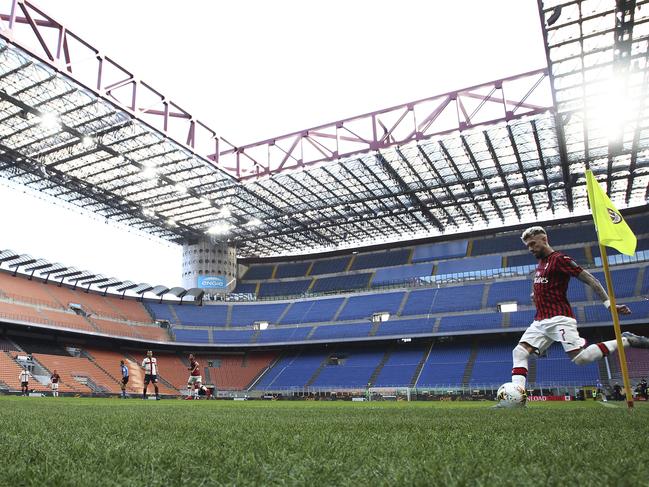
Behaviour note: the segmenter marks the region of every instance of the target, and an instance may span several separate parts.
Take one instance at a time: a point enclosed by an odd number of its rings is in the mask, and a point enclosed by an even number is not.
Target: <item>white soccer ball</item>
[[[509,382],[500,386],[497,392],[497,399],[501,406],[511,408],[520,408],[526,406],[527,396],[525,389],[519,385]]]

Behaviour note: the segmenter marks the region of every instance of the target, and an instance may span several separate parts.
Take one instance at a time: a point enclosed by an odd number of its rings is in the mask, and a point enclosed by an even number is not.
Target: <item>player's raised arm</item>
[[[610,308],[610,301],[606,291],[598,279],[596,279],[590,272],[583,270],[575,277],[590,287],[595,293],[605,307]],[[630,314],[631,310],[625,305],[615,305],[619,314]]]

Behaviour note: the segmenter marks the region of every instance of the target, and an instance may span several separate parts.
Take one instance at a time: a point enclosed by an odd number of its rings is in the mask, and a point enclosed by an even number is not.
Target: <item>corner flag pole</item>
[[[616,338],[618,355],[623,378],[623,381],[628,409],[633,409],[634,405],[629,376],[625,351],[622,340],[620,324],[619,323],[619,317],[616,306],[616,300],[613,286],[611,278],[606,250],[604,245],[600,242],[599,245],[609,297],[610,303],[610,309],[613,320],[614,329]]]
[[[625,352],[622,339],[612,280],[610,274],[608,259],[605,246],[610,246],[627,255],[634,255],[637,244],[637,239],[596,179],[591,170],[587,170],[586,175],[588,199],[597,233],[601,257],[605,275],[609,298],[610,309],[613,321],[618,353],[626,396],[628,409],[633,410],[633,402]]]

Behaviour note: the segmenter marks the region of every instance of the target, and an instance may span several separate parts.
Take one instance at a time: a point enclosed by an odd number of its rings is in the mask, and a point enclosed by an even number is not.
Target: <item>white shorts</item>
[[[580,337],[577,327],[577,321],[573,318],[562,316],[554,316],[554,317],[538,321],[533,321],[524,333],[519,342],[525,342],[542,353],[554,342],[558,342],[562,344],[564,351],[568,352],[582,348],[586,344],[586,340]]]
[[[187,383],[189,385],[202,382],[202,376],[192,376],[190,375]]]
[[[59,386],[59,384],[57,383],[51,383],[51,389],[54,390],[58,390]]]

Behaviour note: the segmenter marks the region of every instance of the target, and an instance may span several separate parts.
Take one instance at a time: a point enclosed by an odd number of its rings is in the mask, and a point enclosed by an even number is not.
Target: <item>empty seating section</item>
[[[625,348],[625,355],[627,359],[629,376],[634,379],[649,378],[649,350],[633,348]],[[609,363],[615,364],[619,368],[619,358],[616,351],[609,356]],[[619,373],[614,375],[619,378],[621,383],[621,374]]]
[[[331,355],[338,357],[338,364],[326,364],[312,384],[315,387],[337,387],[364,388],[368,385],[370,378],[384,356],[385,351],[369,351],[355,350],[352,352],[337,352]]]
[[[143,373],[138,363],[117,351],[93,348],[89,348],[85,350],[90,361],[100,368],[114,380],[117,387],[113,387],[113,391],[117,393],[121,389],[117,386],[121,380],[120,360],[124,360],[125,364],[129,370],[129,381],[126,389],[128,393],[141,395],[143,388]]]
[[[509,328],[518,328],[527,327],[531,324],[534,319],[536,312],[535,310],[520,310],[520,311],[508,313],[504,314],[509,317]]]
[[[60,308],[64,306],[52,295],[48,291],[49,286],[40,282],[29,280],[20,276],[15,277],[4,272],[0,272],[0,294],[19,301],[29,302],[33,304],[40,304],[55,308]]]
[[[526,253],[507,256],[506,261],[506,267],[511,268],[511,267],[528,266],[536,266],[538,263],[538,261],[531,253],[527,252]],[[578,262],[581,263],[581,261]]]
[[[33,356],[36,361],[48,370],[50,374],[56,369],[61,378],[59,388],[59,392],[82,392],[86,393],[93,392],[93,388],[88,384],[83,384],[74,377],[78,377],[81,381],[88,379],[94,383],[100,391],[113,392],[113,386],[117,386],[114,380],[103,371],[97,367],[85,357],[77,357],[34,353]]]
[[[257,321],[265,321],[276,324],[288,305],[286,302],[281,304],[247,304],[249,305],[236,304],[232,306],[231,326],[248,326],[252,325]]]
[[[641,294],[646,296],[649,295],[649,267],[644,267],[644,274],[641,286]]]
[[[273,265],[251,265],[246,272],[242,278],[244,280],[255,280],[270,279],[272,276],[275,267],[274,263]]]
[[[238,331],[222,330],[212,330],[213,337],[213,341],[215,344],[222,343],[249,343],[251,340],[255,332],[254,330],[242,330]]]
[[[383,284],[393,284],[405,282],[413,279],[430,276],[432,273],[433,267],[433,263],[420,263],[418,264],[414,264],[395,267],[381,268],[377,270],[373,279],[372,280],[372,286],[375,286]]]
[[[20,385],[19,375],[22,369],[13,358],[16,354],[16,352],[2,351],[0,353],[0,389],[5,388],[12,390],[20,390],[21,384]]]
[[[274,342],[297,341],[302,341],[306,339],[308,335],[312,330],[313,327],[286,327],[282,328],[270,329],[260,331],[259,335],[257,336],[256,343],[269,343]]]
[[[70,303],[80,304],[85,310],[101,316],[118,318],[122,319],[123,317],[104,297],[91,293],[86,293],[83,291],[75,291],[64,286],[60,287],[53,285],[48,287],[48,292],[52,294],[57,300],[62,303],[65,309],[68,309]]]
[[[518,251],[524,248],[519,235],[513,235],[512,234],[503,236],[479,238],[473,240],[473,245],[471,255],[477,256],[479,255],[496,254],[500,255],[505,252]]]
[[[271,352],[264,352],[256,353],[252,353],[237,355],[218,355],[210,358],[213,364],[209,369],[210,378],[218,390],[241,390],[246,388],[263,372],[267,369],[276,357],[275,353]],[[207,365],[208,355],[198,359],[202,365]]]
[[[324,340],[348,338],[358,338],[367,337],[372,327],[371,323],[353,323],[355,324],[335,325],[324,325],[318,326],[311,336],[309,340]]]
[[[481,345],[475,358],[472,369],[471,377],[469,381],[470,384],[476,386],[480,385],[497,387],[511,379],[512,355],[512,350],[516,343],[510,338],[503,341],[491,344],[485,344]]]
[[[0,301],[0,317],[14,320],[38,323],[47,323],[47,319],[42,315],[41,315],[36,308],[26,305],[9,303]]]
[[[189,363],[184,361],[179,355],[171,353],[156,353],[155,356],[159,367],[158,371],[159,379],[159,387],[163,386],[171,391],[166,393],[176,394],[179,392],[185,392],[187,380],[189,373],[188,369]],[[171,385],[171,388],[164,383],[165,381]],[[201,363],[201,367],[208,364]]]
[[[549,243],[554,247],[564,245],[568,245],[576,243],[591,242],[597,242],[597,235],[593,224],[590,222],[587,224],[580,224],[561,227],[547,228]]]
[[[444,259],[448,259],[466,256],[468,245],[468,240],[458,240],[460,241],[444,242],[415,246],[412,259],[412,263],[434,261]]]
[[[388,312],[392,315],[396,314],[399,308],[405,294],[404,292],[396,292],[394,293],[384,293],[349,297],[346,302],[337,319],[339,321],[365,318],[366,319],[371,319],[373,313],[382,312]]]
[[[612,319],[611,312],[602,305],[598,304],[596,305],[584,306],[584,310],[586,322],[597,323],[605,323],[612,324]],[[626,315],[618,314],[621,321],[646,320],[649,318],[649,301],[636,301],[638,302],[626,303],[632,311],[632,314]]]
[[[283,357],[265,374],[261,378],[254,387],[258,390],[271,390],[296,389],[305,387],[307,383],[329,355],[329,352],[301,352],[289,352]]]
[[[489,256],[469,257],[461,259],[443,261],[438,263],[436,274],[441,275],[453,274],[484,270],[491,269],[498,269],[502,267],[502,259],[500,255],[487,255]]]
[[[205,329],[201,330],[189,329],[184,329],[174,328],[174,332],[175,340],[179,342],[202,343],[209,343],[209,330]]]
[[[308,289],[312,281],[310,278],[306,280],[301,280],[277,282],[262,282],[260,286],[258,294],[260,297],[283,296],[300,295],[305,293]]]
[[[334,317],[344,300],[344,298],[334,298],[330,299],[324,299],[304,301],[297,301],[292,304],[281,320],[281,324],[309,323],[314,322],[325,322],[332,321]]]
[[[478,330],[492,330],[502,328],[502,323],[503,315],[500,313],[483,313],[479,314],[447,316],[442,316],[440,324],[439,331],[445,333],[450,333],[459,331]]]
[[[623,269],[611,271],[611,278],[615,295],[618,298],[630,297],[635,295],[635,290],[638,274],[638,268],[632,268],[630,269]],[[603,272],[595,272],[593,274],[603,285],[606,289],[605,277]]]
[[[169,341],[170,337],[166,331],[156,326],[137,325],[133,325],[126,323],[91,317],[90,319],[100,333],[137,338],[141,338],[149,340],[162,341]]]
[[[515,301],[520,305],[527,305],[531,304],[531,298],[532,282],[529,278],[525,280],[501,281],[492,283],[490,287],[487,302],[487,307],[491,308],[496,307],[499,303]]]
[[[409,386],[414,378],[414,374],[418,365],[423,358],[426,349],[423,345],[404,350],[395,350],[391,352],[389,357],[372,385],[375,387]]]
[[[306,273],[311,265],[311,261],[307,262],[301,262],[293,263],[279,264],[276,271],[275,278],[282,278],[299,277],[306,276]]]
[[[315,276],[316,275],[339,273],[345,271],[348,265],[350,260],[350,256],[346,256],[332,259],[316,260],[314,263],[309,275]]]
[[[257,282],[253,283],[237,282],[235,289],[234,288],[233,293],[251,294],[255,294],[257,289]]]
[[[548,350],[547,357],[538,358],[536,368],[536,378],[535,383],[537,386],[561,384],[564,385],[595,385],[599,379],[598,366],[598,362],[580,366],[574,365],[559,343],[554,343]]]
[[[438,318],[430,317],[421,317],[423,318],[399,320],[391,320],[381,323],[376,333],[376,336],[389,336],[393,335],[398,336],[406,336],[418,334],[431,334]]]
[[[460,385],[465,371],[468,360],[471,354],[471,348],[467,345],[443,344],[439,343],[434,345],[423,367],[419,378],[416,385],[418,387],[443,387],[451,385]]]
[[[353,274],[322,278],[317,279],[314,284],[312,289],[316,292],[328,292],[345,290],[362,289],[367,288],[372,274],[368,273],[360,273],[358,274]]]
[[[351,266],[350,270],[360,270],[394,266],[407,264],[411,250],[406,248],[407,249],[401,249],[365,254],[357,254]]]
[[[227,305],[206,305],[203,306],[187,305],[173,305],[173,310],[183,325],[190,326],[197,326],[206,325],[220,327],[226,326],[227,312]]]
[[[411,291],[401,314],[402,316],[415,315],[453,311],[457,311],[476,310],[481,308],[481,304],[484,285],[476,285],[456,286],[450,287]]]
[[[172,311],[170,304],[163,303],[145,302],[145,305],[155,320],[165,320],[171,323],[177,323],[178,321]]]

